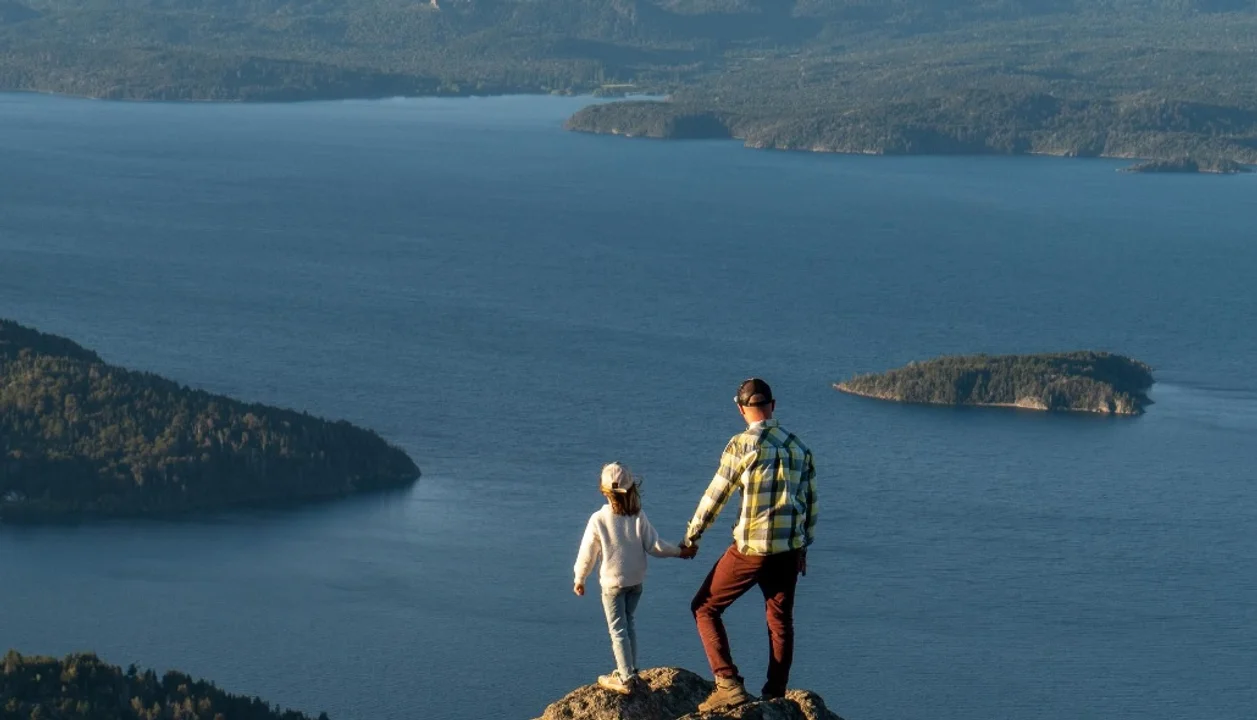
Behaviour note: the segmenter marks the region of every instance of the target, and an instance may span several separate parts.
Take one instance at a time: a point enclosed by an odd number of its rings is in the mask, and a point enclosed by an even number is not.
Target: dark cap
[[[758,407],[767,405],[773,402],[773,396],[770,386],[760,378],[751,378],[741,383],[734,401],[739,405],[745,407]]]

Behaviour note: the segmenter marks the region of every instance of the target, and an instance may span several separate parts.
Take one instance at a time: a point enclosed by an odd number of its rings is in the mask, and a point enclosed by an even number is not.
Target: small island
[[[1149,365],[1123,356],[1104,352],[1080,351],[1056,354],[947,356],[916,363],[880,374],[861,375],[834,386],[842,392],[876,399],[922,404],[1011,407],[1045,411],[1066,411],[1121,415],[1139,415],[1152,403],[1147,394],[1154,381]]]
[[[248,403],[194,389],[157,376],[109,365],[93,352],[63,338],[47,334],[0,319],[0,522],[31,522],[114,516],[166,517],[239,506],[283,504],[343,497],[359,492],[411,486],[421,473],[409,456],[374,433],[343,421],[331,422],[301,412]]]
[[[1248,173],[1252,171],[1248,167],[1230,159],[1217,159],[1201,161],[1187,157],[1181,157],[1176,159],[1162,160],[1150,160],[1122,169],[1123,172],[1134,173],[1173,173],[1196,174],[1220,174],[1227,175]]]
[[[112,720],[158,718],[181,718],[185,720],[312,720],[308,715],[272,706],[257,698],[228,694],[209,682],[194,679],[184,673],[169,671],[160,676],[151,670],[140,670],[133,665],[126,670],[107,664],[91,653],[74,654],[61,659],[39,656],[25,656],[11,649],[0,662],[0,698],[6,699],[6,704],[0,706],[0,718],[51,718]],[[321,714],[317,720],[327,720],[327,714]]]

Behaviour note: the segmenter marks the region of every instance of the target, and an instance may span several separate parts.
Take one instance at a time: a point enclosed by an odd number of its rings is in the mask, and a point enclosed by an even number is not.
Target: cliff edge
[[[843,720],[830,711],[820,697],[810,692],[797,690],[788,691],[786,698],[768,702],[758,701],[720,712],[698,713],[698,706],[712,691],[714,684],[685,669],[665,667],[642,671],[641,676],[648,688],[627,696],[617,695],[593,684],[575,690],[549,706],[538,720]]]

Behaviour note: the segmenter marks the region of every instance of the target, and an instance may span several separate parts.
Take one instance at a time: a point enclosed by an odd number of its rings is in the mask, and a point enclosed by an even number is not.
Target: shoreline
[[[886,402],[891,402],[903,405],[916,405],[938,407],[973,408],[999,408],[1049,413],[1055,412],[1082,415],[1126,417],[1137,417],[1140,413],[1106,412],[1073,408],[1054,409],[1042,404],[1016,403],[959,403],[921,402],[907,401],[897,397],[876,394],[853,389],[845,381],[832,384],[833,388],[842,393],[858,397]]]
[[[305,103],[362,101],[367,102],[393,100],[446,99],[514,97],[566,97],[571,98],[584,97],[599,99],[593,92],[532,92],[520,91],[412,94],[331,94],[298,99],[246,99],[240,98],[218,99],[193,98],[181,99],[168,99],[144,97],[109,97],[72,93],[53,90],[0,88],[0,95],[33,95],[72,100],[127,104],[218,105],[293,105]],[[623,98],[608,97],[607,102]]]
[[[873,150],[843,150],[818,146],[808,147],[786,147],[748,143],[744,137],[732,136],[725,138],[677,138],[637,135],[621,132],[605,132],[588,130],[570,129],[570,132],[635,140],[656,140],[666,142],[705,141],[727,141],[740,143],[742,148],[757,151],[862,157],[895,158],[948,157],[981,158],[1050,158],[1066,160],[1108,160],[1130,162],[1154,161],[1158,158],[1129,154],[1080,154],[1067,151],[1038,151],[1001,153],[993,152],[960,153],[940,152],[890,153]],[[1135,175],[1202,175],[1225,176],[1248,174],[1243,172],[1228,173],[1203,170],[1195,172],[1161,173],[1133,172],[1126,168],[1117,168],[1118,172]],[[1257,171],[1257,163],[1237,163],[1251,172]]]
[[[665,97],[644,93],[640,95],[599,97],[592,92],[575,92],[503,91],[499,92],[439,93],[404,95],[337,94],[297,99],[190,99],[116,98],[69,93],[53,90],[0,88],[0,95],[34,95],[60,99],[139,105],[290,105],[344,102],[380,102],[392,100],[418,100],[528,97],[533,98],[555,97],[572,98],[586,98],[592,102],[586,107],[623,101],[627,98],[648,98]],[[745,136],[730,135],[726,137],[696,138],[661,137],[616,131],[604,131],[564,127],[567,132],[635,140],[656,140],[668,142],[703,140],[737,142],[745,149],[775,152],[802,153],[859,157],[904,158],[938,157],[991,158],[1036,157],[1086,160],[1091,159],[1136,162],[1154,161],[1158,158],[1130,154],[1079,154],[1067,150],[1057,151],[946,153],[923,152],[891,153],[875,150],[839,149],[817,145],[809,147],[786,147],[748,142]],[[1117,168],[1118,172],[1133,174],[1200,175],[1224,176],[1257,173],[1257,163],[1238,162],[1247,171],[1225,172],[1202,170],[1195,172],[1158,173],[1132,172],[1130,168]],[[1015,405],[998,405],[1010,407],[1022,407]]]

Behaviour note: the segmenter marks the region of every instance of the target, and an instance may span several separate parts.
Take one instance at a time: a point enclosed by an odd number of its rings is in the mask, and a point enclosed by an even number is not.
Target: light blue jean
[[[612,587],[603,588],[602,599],[618,673],[622,679],[626,681],[637,673],[637,647],[634,618],[634,614],[643,591],[642,584],[621,588]]]

